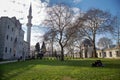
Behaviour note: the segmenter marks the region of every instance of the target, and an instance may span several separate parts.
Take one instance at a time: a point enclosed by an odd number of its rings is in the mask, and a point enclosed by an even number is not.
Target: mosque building
[[[31,24],[32,16],[32,8],[30,4],[28,19],[27,28],[27,41],[24,41],[24,33],[25,33],[22,28],[22,24],[14,17],[11,18],[7,17],[1,17],[0,20],[0,60],[9,60],[22,58],[23,59],[27,58],[30,54],[30,44],[31,36],[31,32],[32,22]]]

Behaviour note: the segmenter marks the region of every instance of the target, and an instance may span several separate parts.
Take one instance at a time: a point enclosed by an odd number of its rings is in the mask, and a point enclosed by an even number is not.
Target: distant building
[[[105,48],[101,50],[99,49],[96,50],[98,57],[99,58],[120,58],[120,46],[112,45],[110,45],[109,48]],[[89,39],[86,39],[82,41],[81,48],[81,57],[84,58],[91,58],[92,57],[93,49],[92,44]]]
[[[81,48],[81,57],[84,58],[88,58],[92,57],[93,48],[92,45],[91,41],[89,39],[85,39],[82,41]]]
[[[115,46],[114,44],[113,46],[108,47],[110,48],[101,49],[103,50],[98,49],[96,50],[98,58],[120,58],[120,48]],[[82,52],[81,50],[82,58],[88,58],[92,57],[92,54],[93,50],[92,46],[86,44],[82,44],[81,48]]]
[[[81,44],[81,49],[79,53],[79,50],[74,53],[75,54],[69,54],[69,53],[66,55],[70,57],[73,56],[76,58],[92,58],[93,50],[92,44],[89,39],[84,39]],[[120,58],[120,46],[112,45],[110,45],[109,48],[99,49],[96,50],[98,57],[99,58]]]
[[[0,59],[17,59],[21,57],[24,57],[26,52],[27,51],[25,50],[29,48],[26,48],[28,46],[26,42],[24,40],[24,32],[21,27],[21,23],[14,17],[10,18],[6,17],[1,17],[0,20]]]
[[[104,49],[100,50],[97,50],[98,57],[101,58],[120,58],[120,48],[118,47],[111,47],[109,48]]]
[[[79,49],[77,48],[75,49],[74,47],[73,53],[69,52],[66,54],[67,56],[75,58],[91,58],[92,56],[93,49],[91,41],[88,39],[83,39],[81,42],[80,48]]]

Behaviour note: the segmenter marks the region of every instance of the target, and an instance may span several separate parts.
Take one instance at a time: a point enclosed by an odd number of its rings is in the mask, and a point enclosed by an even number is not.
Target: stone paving
[[[10,61],[4,61],[0,62],[0,64],[10,63],[13,62],[17,62],[19,60],[14,60]]]

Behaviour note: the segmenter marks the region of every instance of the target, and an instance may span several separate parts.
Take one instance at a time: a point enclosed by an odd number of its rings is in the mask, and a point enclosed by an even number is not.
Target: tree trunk
[[[79,58],[81,58],[81,51],[79,51]]]
[[[52,50],[51,52],[52,58],[54,53],[53,50],[53,40],[52,38],[51,46]]]
[[[95,43],[95,32],[93,35],[93,51],[92,56],[93,58],[97,58],[96,48]]]
[[[60,39],[59,44],[61,48],[61,56],[60,57],[61,61],[64,61],[64,48],[61,42],[61,41]]]
[[[97,58],[97,56],[95,44],[93,46],[93,56],[92,54],[93,58]]]
[[[61,61],[64,61],[64,50],[62,45],[61,48]]]

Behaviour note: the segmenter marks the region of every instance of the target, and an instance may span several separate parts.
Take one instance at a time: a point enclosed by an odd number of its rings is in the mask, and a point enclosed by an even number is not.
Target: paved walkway
[[[11,61],[1,61],[0,64],[10,63],[13,62],[17,62],[17,60],[13,60]]]

